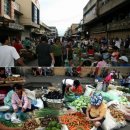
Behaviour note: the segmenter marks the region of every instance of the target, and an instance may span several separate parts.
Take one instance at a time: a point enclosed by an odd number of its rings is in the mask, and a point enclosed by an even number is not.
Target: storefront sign
[[[24,30],[24,26],[14,23],[9,23],[9,28],[19,30]]]

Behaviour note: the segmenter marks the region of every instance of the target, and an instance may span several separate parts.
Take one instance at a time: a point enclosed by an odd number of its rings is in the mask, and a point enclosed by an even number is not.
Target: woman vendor
[[[15,84],[14,88],[14,92],[12,96],[11,103],[12,101],[12,106],[15,113],[16,111],[16,114],[19,110],[23,112],[27,112],[27,111],[31,110],[31,102],[28,98],[25,92],[24,91],[23,86],[20,84]]]
[[[107,105],[103,102],[103,98],[101,94],[98,94],[94,93],[91,97],[91,104],[88,108],[86,112],[87,117],[86,118],[87,121],[92,121],[94,125],[94,127],[90,130],[97,130],[98,127],[101,126],[105,119],[105,117],[107,109]]]
[[[78,96],[83,94],[83,89],[81,85],[79,80],[65,79],[62,81],[62,92],[63,96],[65,93],[69,93],[70,91],[74,93],[74,94]]]

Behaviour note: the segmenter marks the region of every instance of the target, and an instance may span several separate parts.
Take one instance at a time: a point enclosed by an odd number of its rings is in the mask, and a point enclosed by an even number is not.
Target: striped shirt
[[[31,103],[28,98],[26,94],[25,93],[24,91],[22,94],[22,98],[20,99],[16,92],[12,95],[12,106],[14,110],[19,108],[20,107],[25,109],[29,108],[27,109],[31,109]]]

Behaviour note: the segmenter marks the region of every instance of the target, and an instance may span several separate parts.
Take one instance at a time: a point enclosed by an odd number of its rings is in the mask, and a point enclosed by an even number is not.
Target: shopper
[[[52,50],[54,55],[55,61],[55,66],[57,67],[62,65],[62,47],[60,41],[60,39],[58,38],[56,38],[54,44],[52,46]]]
[[[51,47],[48,43],[47,37],[46,36],[42,36],[41,39],[40,43],[38,44],[36,48],[36,52],[38,57],[38,65],[40,66],[44,66],[48,67],[51,66],[52,63],[54,66],[55,62],[54,55],[53,55]]]
[[[94,93],[91,97],[91,105],[87,108],[86,113],[87,117],[86,118],[87,121],[91,121],[94,123],[94,127],[90,130],[97,130],[98,127],[101,126],[105,119],[106,114],[107,106],[103,101],[103,98],[101,94],[98,94]]]
[[[120,55],[118,47],[114,46],[113,49],[113,53],[111,55],[111,60],[112,66],[118,66],[117,62],[118,64],[118,60]]]
[[[0,67],[14,67],[14,61],[16,60],[18,64],[22,65],[23,67],[24,63],[22,57],[21,59],[18,53],[14,47],[10,46],[9,45],[9,40],[8,36],[3,36],[1,41],[3,45],[1,46],[0,47]]]

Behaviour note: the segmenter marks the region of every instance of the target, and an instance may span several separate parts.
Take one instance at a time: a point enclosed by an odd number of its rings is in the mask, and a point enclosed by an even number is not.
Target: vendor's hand
[[[22,108],[22,112],[25,112],[27,110],[24,108]]]
[[[15,114],[17,111],[18,113],[18,109],[14,109]]]
[[[90,118],[88,117],[85,118],[87,119],[85,120],[90,121]]]

